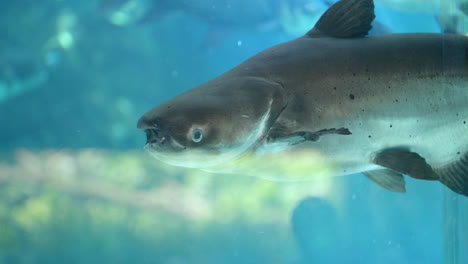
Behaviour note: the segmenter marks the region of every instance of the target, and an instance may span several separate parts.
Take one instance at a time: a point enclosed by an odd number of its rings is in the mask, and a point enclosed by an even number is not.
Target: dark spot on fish
[[[368,138],[371,138],[371,135],[369,135]]]
[[[353,73],[353,76],[356,76],[356,73]]]
[[[370,79],[372,78],[368,77],[368,81],[372,80]]]
[[[391,125],[388,127],[392,128],[394,126]]]
[[[335,85],[334,90],[337,90],[337,87]]]
[[[457,155],[460,155],[460,152],[457,152]]]
[[[354,100],[355,98],[356,97],[352,94],[349,95],[349,96],[351,100]]]
[[[388,89],[391,89],[391,86],[388,86]]]
[[[459,115],[459,113],[456,113],[457,118]]]
[[[466,121],[462,122],[465,124],[466,124]]]
[[[395,99],[395,102],[398,103],[400,101],[397,99]]]

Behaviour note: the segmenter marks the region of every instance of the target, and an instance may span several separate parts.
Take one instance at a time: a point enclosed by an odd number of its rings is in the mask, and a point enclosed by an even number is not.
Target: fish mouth
[[[154,149],[160,147],[166,143],[168,139],[168,136],[161,133],[161,131],[155,128],[149,128],[144,130],[145,134],[146,134],[147,140],[144,148],[147,149]]]
[[[138,120],[137,124],[137,128],[144,131],[147,139],[145,144],[144,149],[149,150],[155,150],[160,149],[168,142],[170,137],[167,134],[160,126],[158,120],[153,120],[148,118],[144,115]]]

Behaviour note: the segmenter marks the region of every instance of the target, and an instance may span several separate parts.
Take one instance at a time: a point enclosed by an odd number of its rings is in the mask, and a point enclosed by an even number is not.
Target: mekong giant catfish
[[[294,162],[291,158],[300,153],[306,155],[305,175],[312,177],[343,175],[361,172],[374,182],[391,191],[405,192],[404,175],[419,179],[440,181],[454,191],[468,196],[468,37],[448,34],[396,34],[367,36],[374,18],[373,0],[341,0],[328,9],[313,28],[302,37],[264,50],[222,75],[161,104],[145,114],[138,121],[137,127],[145,131],[147,138],[146,148],[155,158],[170,164],[224,173],[241,173],[263,177],[282,170],[267,170],[285,159]]]

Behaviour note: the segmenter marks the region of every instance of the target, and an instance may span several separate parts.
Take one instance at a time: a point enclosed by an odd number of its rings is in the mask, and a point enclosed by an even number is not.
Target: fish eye
[[[196,143],[200,142],[203,138],[203,133],[202,129],[198,128],[197,128],[192,131],[192,141]]]

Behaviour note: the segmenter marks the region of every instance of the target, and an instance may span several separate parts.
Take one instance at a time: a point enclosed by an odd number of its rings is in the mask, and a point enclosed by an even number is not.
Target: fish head
[[[263,140],[272,124],[284,107],[284,103],[281,85],[260,78],[235,78],[225,81],[211,82],[193,89],[159,105],[145,114],[139,119],[137,127],[145,131],[147,139],[145,149],[153,156],[159,160],[172,165],[192,168],[209,169],[240,158],[253,149]]]

